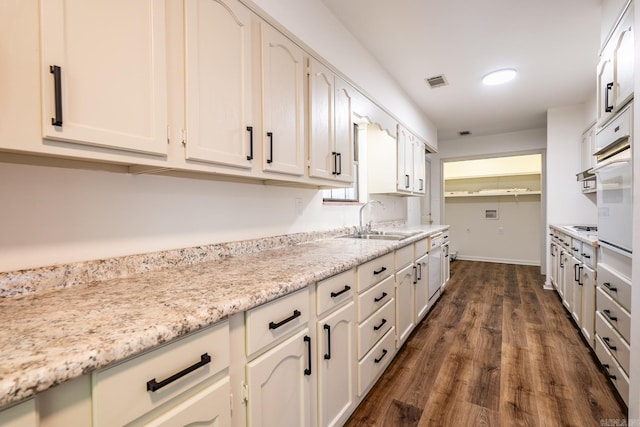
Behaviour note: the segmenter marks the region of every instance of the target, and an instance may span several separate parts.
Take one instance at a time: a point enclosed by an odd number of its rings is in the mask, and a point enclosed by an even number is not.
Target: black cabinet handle
[[[579,250],[576,248],[572,248],[573,253],[574,252],[578,252]]]
[[[617,347],[613,345],[610,344],[610,338],[606,337],[604,337],[602,338],[604,342],[609,349],[613,351],[617,351]]]
[[[337,163],[338,167],[339,167],[336,174],[339,175],[341,175],[342,171],[342,166],[341,153],[339,152],[336,153]]]
[[[605,98],[605,112],[611,112],[613,109],[613,104],[609,105],[609,99],[610,101],[609,95],[613,88],[613,82],[611,82],[606,85]]]
[[[271,132],[267,132],[267,136],[269,139],[270,153],[270,157],[265,161],[269,164],[273,162],[273,133]]]
[[[311,359],[312,355],[311,346],[311,338],[308,336],[304,336],[304,340],[308,345],[308,367],[304,370],[304,374],[308,376],[309,374],[310,376],[312,372],[311,369]]]
[[[555,257],[555,252],[554,248],[555,248],[554,244],[551,244],[550,247],[550,252],[552,257]]]
[[[247,126],[246,129],[249,133],[250,137],[250,154],[246,157],[248,161],[253,159],[253,127],[251,126]]]
[[[409,181],[410,183],[410,176],[407,174],[405,174],[405,188],[409,188],[410,184]]]
[[[330,295],[333,298],[337,297],[347,292],[352,288],[346,284],[343,289],[344,290],[342,290],[338,292],[331,292]]]
[[[381,266],[381,269],[376,271],[375,269],[373,272],[373,274],[376,275],[380,274],[387,270],[387,268],[383,266],[382,268]]]
[[[384,318],[383,318],[380,324],[376,326],[373,327],[374,330],[377,331],[381,329],[387,322],[388,321]]]
[[[374,298],[374,302],[379,302],[385,298],[388,294],[385,292],[383,292],[381,296],[377,298]]]
[[[574,264],[574,281],[578,282],[578,284],[580,280],[579,273],[579,264]]]
[[[158,383],[155,378],[147,382],[147,391],[154,392],[167,385],[196,370],[201,367],[205,366],[211,362],[211,357],[207,353],[203,353],[201,357],[200,361]]]
[[[582,277],[582,273],[583,267],[581,264],[578,269],[578,284],[579,286],[583,286],[585,284],[581,281]]]
[[[617,288],[612,286],[611,285],[609,282],[604,282],[603,285],[606,288],[611,292],[617,292]]]
[[[54,78],[55,109],[55,117],[50,120],[53,126],[63,126],[62,96],[62,88],[61,71],[61,67],[54,65],[50,66],[50,73],[52,73]]]
[[[611,315],[611,314],[610,310],[606,309],[602,311],[603,312],[609,320],[617,322],[617,317]]]
[[[417,263],[418,267],[417,271],[418,275],[417,279],[418,281],[422,280],[422,263]]]
[[[332,174],[335,175],[339,174],[338,173],[338,159],[337,152],[332,152],[333,160],[333,170]]]
[[[297,318],[301,316],[301,312],[297,309],[293,311],[293,315],[281,321],[276,323],[272,321],[269,324],[269,329],[276,329]]]
[[[418,280],[418,275],[417,270],[418,272],[418,268],[415,264],[413,267],[414,271],[414,277],[413,284],[417,284]]]
[[[585,258],[590,259],[591,257],[590,255],[583,253],[582,252],[582,256]]]
[[[327,351],[324,355],[324,359],[326,360],[330,360],[331,358],[331,330],[330,325],[326,324],[323,327],[326,332],[327,330]]]
[[[424,190],[424,181],[421,177],[419,180],[420,183],[419,190],[420,191]]]
[[[374,359],[374,361],[376,364],[381,362],[383,358],[387,355],[387,350],[385,349],[383,349],[382,354],[379,358]]]

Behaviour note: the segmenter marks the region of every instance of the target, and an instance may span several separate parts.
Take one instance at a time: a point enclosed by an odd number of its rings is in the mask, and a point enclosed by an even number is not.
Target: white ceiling
[[[600,43],[600,16],[601,0],[322,0],[331,11],[378,60],[437,127],[439,140],[459,138],[458,131],[470,130],[475,136],[527,129],[545,127],[547,108],[584,102],[595,93],[595,71]],[[502,86],[484,87],[480,80],[489,71],[508,67],[516,68],[520,75],[512,82]],[[448,81],[448,86],[431,89],[424,79],[443,73]]]

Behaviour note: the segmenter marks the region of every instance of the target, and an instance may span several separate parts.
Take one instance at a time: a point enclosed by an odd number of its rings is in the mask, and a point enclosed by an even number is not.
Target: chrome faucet
[[[367,202],[360,208],[359,217],[359,226],[358,233],[361,234],[367,233],[371,231],[371,221],[370,221],[365,225],[367,226],[363,226],[363,210],[364,210],[366,206],[375,204],[379,204],[379,205],[384,207],[384,204],[382,202],[375,200],[371,200]]]

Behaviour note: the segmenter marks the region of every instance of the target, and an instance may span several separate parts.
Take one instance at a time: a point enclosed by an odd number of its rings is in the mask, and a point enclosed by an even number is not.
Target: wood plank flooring
[[[543,291],[544,276],[539,274],[539,267],[476,262],[458,260],[452,264],[452,275],[444,294],[428,316],[416,329],[376,385],[347,422],[348,426],[600,426],[602,419],[626,419],[627,409],[618,397],[581,337],[555,291]]]

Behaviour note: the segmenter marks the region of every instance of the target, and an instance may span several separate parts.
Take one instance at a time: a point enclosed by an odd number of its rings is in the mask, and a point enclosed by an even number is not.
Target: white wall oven
[[[596,149],[597,165],[593,170],[597,176],[598,241],[630,255],[632,251],[632,154],[632,139],[631,135],[632,117],[632,106],[631,104],[598,132],[596,139]]]

